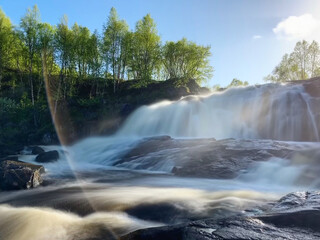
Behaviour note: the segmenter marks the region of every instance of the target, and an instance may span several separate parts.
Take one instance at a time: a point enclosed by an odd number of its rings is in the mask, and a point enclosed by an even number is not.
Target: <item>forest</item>
[[[69,122],[69,126],[64,126],[71,132],[65,133],[75,140],[79,138],[74,133],[84,136],[91,134],[87,124],[95,126],[95,122],[104,119],[112,119],[108,126],[102,126],[109,133],[114,131],[120,125],[123,118],[140,106],[165,99],[176,100],[183,96],[208,92],[208,89],[201,87],[207,80],[212,78],[214,69],[210,65],[211,47],[199,45],[184,38],[176,42],[172,41],[162,42],[155,22],[149,13],[137,22],[135,28],[131,30],[125,20],[120,19],[115,8],[111,8],[101,31],[96,30],[92,32],[86,27],[75,23],[69,27],[68,18],[65,14],[55,26],[41,21],[40,12],[37,6],[28,9],[16,27],[0,8],[0,148],[5,150],[9,146],[57,141],[55,130],[52,123],[58,115],[69,115],[64,122]],[[291,54],[285,54],[281,62],[265,80],[275,82],[306,79],[320,75],[320,51],[318,42],[299,41]],[[221,91],[231,87],[248,86],[248,82],[234,78],[228,86],[224,87],[217,85],[213,86],[213,90]],[[47,96],[50,96],[50,102],[52,117],[48,106]]]
[[[191,80],[200,84],[212,77],[213,68],[209,63],[209,58],[211,54],[210,46],[202,46],[183,38],[177,42],[169,41],[163,44],[154,21],[149,13],[137,22],[134,30],[130,30],[125,20],[120,19],[115,8],[112,7],[100,34],[98,30],[91,32],[87,27],[75,24],[69,28],[68,16],[63,16],[57,25],[41,22],[39,9],[35,4],[34,8],[29,8],[21,18],[19,26],[15,26],[0,8],[0,146],[16,143],[17,139],[24,143],[29,142],[39,142],[47,132],[54,133],[46,96],[46,89],[51,98],[53,111],[53,115],[68,108],[72,121],[81,125],[83,121],[91,121],[100,118],[115,118],[123,108],[123,105],[130,105],[130,111],[139,105],[163,98],[170,98],[166,94],[167,89],[160,89],[154,86],[152,92],[146,90],[149,85],[160,83],[175,88],[185,87],[185,94],[193,91],[187,87]],[[163,80],[170,80],[167,85]]]

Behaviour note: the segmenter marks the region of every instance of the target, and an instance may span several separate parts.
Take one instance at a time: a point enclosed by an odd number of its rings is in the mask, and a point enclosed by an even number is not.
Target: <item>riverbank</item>
[[[56,127],[52,123],[52,118],[46,98],[44,89],[40,91],[39,100],[34,107],[22,94],[24,90],[19,88],[15,89],[6,88],[3,84],[0,93],[0,158],[16,154],[25,146],[55,144],[59,142],[58,138],[55,130],[63,132],[63,144],[70,144],[81,139],[94,135],[109,135],[115,133],[126,118],[131,113],[140,106],[150,104],[164,100],[177,100],[184,96],[202,94],[209,94],[209,89],[201,87],[192,79],[181,85],[178,80],[156,81],[148,81],[148,84],[143,86],[139,85],[139,81],[132,80],[119,82],[117,89],[115,93],[113,87],[108,79],[87,79],[79,82],[77,87],[78,91],[76,95],[57,101],[50,101],[56,111],[55,118],[62,120],[60,125],[56,120]],[[9,82],[16,77],[12,72],[5,80]],[[55,89],[48,89],[49,93]],[[27,75],[23,79],[27,80]]]

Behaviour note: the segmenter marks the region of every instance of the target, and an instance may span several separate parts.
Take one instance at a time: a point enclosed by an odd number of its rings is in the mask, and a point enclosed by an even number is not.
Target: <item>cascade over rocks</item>
[[[260,240],[266,240],[283,239],[290,240],[303,239],[310,240],[319,239],[320,235],[320,225],[318,220],[320,215],[320,192],[299,192],[289,194],[282,198],[262,213],[251,216],[240,215],[236,217],[216,218],[192,222],[178,225],[152,228],[139,230],[122,237],[121,240],[148,240],[146,239],[160,240],[164,239],[171,240],[204,240],[217,239],[222,240],[226,239],[230,240],[234,239],[251,240],[251,239]]]
[[[269,84],[254,86],[243,88],[232,88],[223,92],[215,93],[209,96],[186,96],[177,101],[163,101],[150,105],[140,107],[130,115],[116,135],[125,136],[137,136],[141,137],[161,135],[169,135],[173,137],[213,138],[220,139],[230,138],[269,139],[288,141],[320,141],[320,116],[319,112],[320,98],[320,77],[306,81],[297,81],[291,82],[285,85],[275,84]]]
[[[315,178],[319,167],[316,167],[317,157],[320,156],[320,151],[311,146],[309,150],[300,150],[301,146],[298,144],[268,140],[242,140],[228,139],[217,141],[214,139],[173,139],[168,136],[163,136],[159,137],[147,138],[126,154],[121,160],[117,161],[114,165],[120,167],[139,169],[144,169],[170,172],[177,176],[190,177],[196,177],[229,179],[234,178],[246,172],[250,169],[254,169],[257,163],[269,161],[270,159],[277,158],[287,159],[294,163],[300,159],[306,158],[310,161],[314,158],[314,163],[311,168],[305,171],[305,177]]]

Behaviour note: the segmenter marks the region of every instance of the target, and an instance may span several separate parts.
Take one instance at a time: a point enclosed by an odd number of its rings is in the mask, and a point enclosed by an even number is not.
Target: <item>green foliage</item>
[[[277,82],[284,82],[294,80],[304,80],[313,77],[320,76],[320,50],[318,42],[314,41],[310,44],[304,40],[297,43],[292,54],[285,54],[282,59],[282,60],[275,68],[272,73],[265,78],[266,81]]]
[[[54,38],[56,30],[55,27],[54,27],[47,23],[39,23],[38,47],[40,52],[42,62],[43,62],[45,68],[48,75],[51,76],[55,74],[58,74],[58,67],[55,61],[55,57],[54,55],[55,53]]]
[[[13,111],[11,110],[15,111],[16,110],[18,106],[15,102],[14,100],[7,98],[0,98],[0,111],[2,114],[8,112]]]
[[[142,85],[146,85],[148,81],[152,79],[157,69],[159,69],[161,65],[161,46],[160,37],[158,34],[155,22],[148,13],[143,19],[137,22],[135,31],[133,35],[132,44],[132,51],[131,58],[129,64],[130,71],[134,78],[140,80]]]
[[[217,84],[213,85],[211,89],[213,92],[219,91],[223,88],[219,85],[221,84]]]
[[[114,91],[115,93],[117,80],[124,79],[124,74],[125,72],[127,55],[125,52],[125,43],[124,43],[126,35],[129,32],[127,23],[123,20],[120,20],[117,13],[115,8],[111,8],[110,14],[104,32],[104,37],[103,41],[106,61],[108,66],[110,65],[114,81]]]
[[[231,82],[227,87],[227,88],[234,87],[244,86],[248,86],[250,84],[246,81],[244,81],[244,82],[236,78],[234,78]]]
[[[9,63],[12,56],[11,54],[12,47],[13,47],[11,43],[12,31],[12,25],[10,19],[5,16],[4,12],[0,9],[0,88],[1,86],[1,80],[4,68],[9,67],[8,61]]]
[[[162,46],[155,22],[149,14],[138,21],[134,31],[130,31],[127,23],[119,18],[115,8],[111,9],[101,38],[97,31],[91,33],[88,28],[75,23],[70,30],[67,16],[63,16],[60,22],[55,26],[40,21],[40,14],[36,4],[31,10],[30,7],[21,19],[19,28],[13,29],[9,19],[0,9],[0,89],[1,87],[4,69],[16,70],[21,76],[28,72],[29,76],[28,82],[29,96],[33,105],[43,90],[43,73],[50,77],[59,75],[60,79],[52,90],[56,100],[64,99],[75,95],[77,91],[76,86],[81,79],[104,77],[113,79],[113,87],[115,92],[120,81],[127,79],[137,79],[139,86],[145,86],[153,79],[165,79],[172,78],[179,79],[179,84],[183,85],[192,78],[201,83],[212,76],[213,68],[209,65],[210,47],[198,45],[185,39],[175,42],[169,42]]]
[[[182,79],[196,79],[199,84],[212,77],[213,69],[209,64],[209,58],[211,55],[209,46],[201,46],[184,38],[177,42],[167,42],[163,48],[163,61],[165,74],[171,79],[177,78]]]
[[[89,99],[85,98],[86,99],[80,98],[82,99],[78,99],[77,102],[80,105],[78,106],[85,107],[94,107],[98,105],[100,105],[98,104],[102,101],[101,100],[100,98],[93,98]]]
[[[202,82],[212,76],[212,69],[209,65],[210,47],[201,46],[184,39],[177,42],[169,42],[163,47],[155,22],[149,14],[138,21],[134,30],[129,30],[127,23],[119,18],[115,8],[111,9],[101,37],[97,31],[91,32],[87,27],[74,24],[70,29],[67,16],[63,16],[60,22],[55,26],[41,21],[39,9],[35,6],[28,9],[17,27],[13,27],[9,19],[0,8],[0,145],[5,142],[12,143],[20,141],[25,144],[31,141],[39,141],[41,135],[53,130],[45,89],[49,94],[54,119],[56,113],[63,112],[70,107],[70,115],[93,120],[102,114],[110,114],[116,117],[120,110],[127,101],[137,106],[142,102],[147,104],[160,99],[188,93],[199,87],[192,78]],[[167,80],[169,78],[175,79],[161,83],[153,80]],[[160,84],[164,89],[159,89]],[[79,108],[84,111],[79,112]],[[144,92],[143,96],[139,95]]]

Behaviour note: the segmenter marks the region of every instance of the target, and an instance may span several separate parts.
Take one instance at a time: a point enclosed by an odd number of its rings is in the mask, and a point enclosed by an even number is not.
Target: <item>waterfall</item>
[[[302,84],[289,84],[285,85],[277,84],[266,84],[264,85],[234,88],[207,96],[191,96],[185,97],[177,101],[164,101],[148,106],[143,106],[138,109],[128,117],[121,129],[117,132],[117,136],[131,136],[140,137],[160,135],[169,135],[176,138],[182,137],[201,138],[205,138],[212,137],[218,139],[230,138],[269,139],[292,141],[319,141],[320,121],[320,98],[310,95]]]

